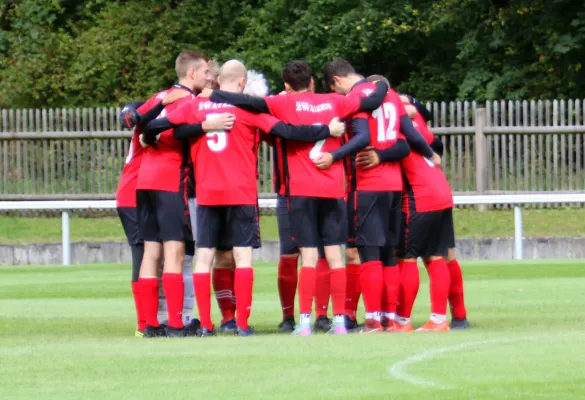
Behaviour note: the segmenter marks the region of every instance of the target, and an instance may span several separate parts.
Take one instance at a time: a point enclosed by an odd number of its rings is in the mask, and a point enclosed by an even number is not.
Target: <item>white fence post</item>
[[[514,220],[515,242],[514,240],[515,245],[515,249],[514,258],[517,260],[523,260],[523,230],[522,213],[522,209],[520,205],[516,205],[514,208]]]
[[[70,234],[69,211],[63,211],[62,214],[62,253],[63,265],[70,265]]]

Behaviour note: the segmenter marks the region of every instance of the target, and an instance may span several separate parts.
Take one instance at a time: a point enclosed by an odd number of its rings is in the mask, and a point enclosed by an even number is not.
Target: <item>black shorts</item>
[[[341,245],[347,241],[347,208],[343,198],[323,198],[291,196],[289,202],[289,219],[294,239],[299,247],[317,248],[322,245],[326,246]]]
[[[355,247],[397,247],[399,242],[399,237],[401,218],[402,196],[402,192],[381,192],[357,191],[355,197],[354,211],[355,213],[356,232]]]
[[[170,241],[192,241],[191,227],[189,226],[188,205],[186,200],[181,192],[169,192],[153,190],[137,190],[137,202],[140,238],[145,241],[159,242]]]
[[[138,244],[143,242],[140,238],[138,216],[138,209],[135,207],[118,207],[117,211],[126,236],[129,245],[133,245]]]
[[[280,244],[280,255],[289,255],[299,253],[299,250],[295,240],[293,238],[289,216],[289,209],[288,198],[284,196],[278,195],[277,198],[276,214]]]
[[[400,258],[408,259],[412,258],[438,256],[447,256],[448,248],[454,248],[455,244],[452,209],[450,208],[445,210],[426,212],[413,212],[409,214],[405,212],[402,213],[402,221],[401,238],[398,250],[398,254]]]
[[[260,248],[260,238],[258,206],[249,205],[225,206],[209,206],[197,205],[197,246],[201,248],[215,248],[225,251],[230,250],[234,247],[247,247]]]

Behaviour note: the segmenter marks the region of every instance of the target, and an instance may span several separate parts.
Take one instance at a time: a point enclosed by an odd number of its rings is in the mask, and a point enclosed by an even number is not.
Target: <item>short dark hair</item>
[[[367,81],[371,82],[380,81],[384,82],[385,83],[390,87],[390,83],[388,79],[382,75],[379,75],[375,74],[367,77]]]
[[[175,65],[176,74],[180,79],[186,76],[189,69],[193,67],[198,69],[202,61],[207,62],[208,58],[205,54],[197,51],[187,50],[180,53],[176,60]]]
[[[303,60],[295,60],[287,62],[283,69],[282,77],[285,83],[287,83],[293,90],[297,91],[309,88],[311,80],[313,76],[313,72],[311,68],[308,63]]]
[[[324,84],[328,90],[334,83],[333,76],[338,76],[345,77],[355,73],[353,66],[347,61],[343,59],[336,59],[325,66],[324,71]]]

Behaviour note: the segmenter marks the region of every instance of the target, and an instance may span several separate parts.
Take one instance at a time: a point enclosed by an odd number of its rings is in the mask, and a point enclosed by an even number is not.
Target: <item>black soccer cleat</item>
[[[344,316],[346,330],[349,332],[347,333],[357,331],[359,328],[359,324],[358,326],[357,320],[353,320],[347,315]]]
[[[450,325],[451,330],[461,330],[470,329],[471,327],[467,319],[468,318],[459,319],[453,318]]]
[[[296,321],[295,323],[294,317],[285,317],[282,322],[278,325],[278,332],[293,332],[296,326]]]
[[[223,323],[220,327],[220,332],[225,333],[235,333],[237,332],[237,328],[236,321],[233,319]]]
[[[247,330],[245,330],[239,327],[237,327],[237,329],[235,333],[235,336],[255,336],[256,334],[253,328],[249,326]]]
[[[313,326],[313,330],[316,331],[321,331],[326,333],[330,331],[332,322],[333,321],[325,316],[319,316],[315,322]]]
[[[145,338],[166,337],[167,335],[166,329],[165,327],[161,325],[157,327],[155,327],[147,325],[145,330],[144,335]]]
[[[190,321],[190,323],[185,326],[186,334],[186,336],[197,336],[199,331],[201,327],[200,321],[195,318]]]
[[[173,338],[184,337],[186,336],[186,332],[185,328],[176,328],[168,325],[166,329],[167,337]]]
[[[208,337],[215,336],[216,334],[215,330],[211,329],[211,330],[205,327],[202,327],[199,331],[198,336],[201,337]]]

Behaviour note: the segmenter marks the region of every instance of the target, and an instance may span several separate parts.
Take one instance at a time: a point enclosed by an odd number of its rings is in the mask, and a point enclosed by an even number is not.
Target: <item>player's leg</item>
[[[361,261],[355,244],[356,230],[356,220],[357,216],[355,208],[355,204],[356,192],[353,192],[348,195],[348,200],[346,204],[347,208],[348,234],[348,239],[345,252],[346,266],[345,314],[346,330],[351,331],[357,329],[358,325],[356,319],[356,314],[360,296],[361,295],[360,272]]]
[[[146,322],[142,308],[140,294],[139,273],[144,251],[144,244],[140,239],[138,221],[138,212],[136,207],[132,208],[122,208],[118,207],[117,211],[128,241],[131,250],[132,264],[131,285],[134,301],[137,320],[137,326],[135,334],[138,337],[143,337],[146,326]]]
[[[330,290],[332,302],[333,316],[333,322],[329,332],[338,335],[343,335],[347,333],[345,322],[345,295],[346,283],[345,264],[341,245],[347,242],[347,208],[344,199],[319,199],[319,224],[321,239],[324,245],[325,256],[329,267]]]
[[[356,243],[362,264],[360,270],[360,279],[366,314],[366,320],[362,332],[382,332],[381,319],[383,284],[383,271],[381,257],[383,249],[387,241],[389,204],[387,200],[389,195],[385,192],[358,192],[357,199],[357,214]]]
[[[226,240],[225,234],[220,240],[220,244],[216,252],[215,261],[212,273],[212,280],[213,288],[218,306],[222,317],[220,331],[227,333],[233,333],[236,331],[235,310],[236,299],[234,293],[235,269],[235,265],[233,252],[231,244],[225,244]]]
[[[200,336],[211,336],[215,335],[214,327],[211,317],[211,268],[213,263],[216,250],[223,225],[223,219],[225,212],[225,207],[215,206],[204,206],[198,205],[196,218],[197,234],[196,240],[197,244],[193,277],[193,281],[195,294],[201,327],[200,332]]]
[[[186,329],[196,332],[199,328],[199,321],[194,318],[194,303],[195,299],[192,279],[193,273],[193,266],[195,251],[195,243],[193,240],[185,242],[185,255],[183,269],[184,294],[183,307],[183,319]],[[188,202],[189,218],[192,238],[196,238],[196,202],[195,198],[189,198]]]
[[[277,207],[276,212],[280,243],[280,257],[278,267],[278,275],[277,282],[283,318],[277,329],[281,332],[293,332],[296,324],[294,319],[295,311],[294,307],[298,278],[298,267],[299,251],[292,234],[289,218],[288,206],[288,198],[279,195],[277,199]]]
[[[394,327],[394,331],[401,332],[412,332],[411,315],[413,306],[417,296],[420,284],[420,279],[417,261],[420,242],[426,240],[421,235],[421,229],[424,229],[424,221],[420,221],[420,216],[412,211],[405,201],[401,216],[400,239],[397,253],[398,257],[398,264],[400,276],[400,284],[399,297]]]
[[[388,217],[389,223],[388,242],[386,247],[382,251],[381,259],[383,267],[383,274],[384,286],[382,302],[382,324],[386,331],[392,331],[394,328],[394,322],[396,315],[396,311],[400,289],[400,270],[397,264],[395,253],[395,249],[399,247],[402,210],[402,196],[401,192],[391,192],[389,200],[390,205],[389,208],[390,212]]]
[[[328,307],[331,294],[330,279],[330,269],[325,254],[323,246],[319,246],[318,250],[319,256],[316,269],[316,278],[315,301],[316,319],[313,328],[316,330],[320,330],[327,333],[331,328],[331,321],[328,317]]]
[[[416,331],[449,331],[449,325],[446,318],[450,283],[450,277],[448,268],[444,258],[447,256],[448,248],[448,241],[442,234],[443,225],[445,211],[426,212],[427,216],[427,225],[429,233],[426,240],[426,248],[420,253],[423,258],[429,277],[429,281],[431,305],[431,313],[429,321],[421,327]]]
[[[316,273],[316,267],[318,260],[318,247],[320,243],[318,224],[318,206],[316,198],[290,196],[289,218],[293,235],[296,239],[301,253],[302,265],[299,278],[298,289],[300,320],[293,333],[296,335],[307,336],[312,334],[311,323],[312,306],[315,295]]]
[[[158,270],[162,257],[162,246],[159,235],[154,195],[151,191],[137,190],[137,201],[139,228],[140,237],[144,242],[144,251],[139,276],[140,295],[146,324],[145,333],[145,337],[166,336],[166,330],[160,326],[157,316],[159,292]]]
[[[452,319],[451,324],[451,329],[466,329],[471,328],[467,319],[464,297],[464,287],[462,271],[455,254],[455,239],[454,230],[452,209],[445,213],[445,220],[443,228],[442,226],[444,236],[449,239],[448,244],[449,249],[445,259],[449,272],[450,278],[449,301]]]
[[[168,320],[167,335],[172,336],[184,336],[189,332],[185,331],[182,315],[183,311],[184,291],[183,268],[185,260],[185,242],[193,240],[188,220],[188,205],[182,192],[169,192],[157,191],[156,195],[157,201],[157,219],[160,231],[160,236],[163,243],[163,257],[164,255],[162,282],[168,310]]]
[[[254,271],[252,267],[253,248],[255,243],[258,241],[257,234],[259,230],[256,206],[243,205],[245,206],[231,206],[231,213],[228,223],[228,230],[230,239],[234,246],[233,251],[234,261],[236,266],[235,271],[234,288],[236,300],[236,322],[237,328],[236,335],[241,336],[249,336],[254,335],[254,331],[248,324],[252,306]]]

